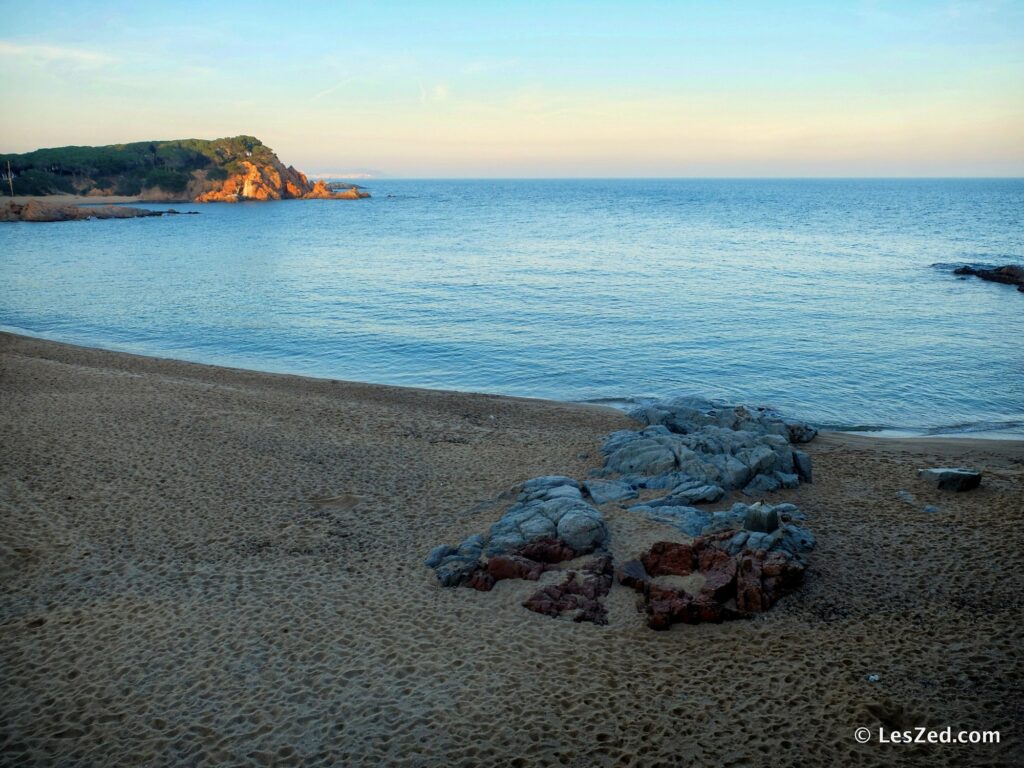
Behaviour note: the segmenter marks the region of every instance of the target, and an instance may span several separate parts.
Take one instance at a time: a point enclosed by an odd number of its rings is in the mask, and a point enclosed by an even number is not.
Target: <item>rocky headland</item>
[[[313,181],[293,167],[284,165],[273,151],[252,135],[211,140],[189,139],[89,147],[65,147],[39,150],[23,154],[0,155],[0,167],[4,172],[4,182],[13,196],[72,195],[86,197],[126,196],[141,201],[228,202],[298,199],[359,199],[371,196],[355,185]]]

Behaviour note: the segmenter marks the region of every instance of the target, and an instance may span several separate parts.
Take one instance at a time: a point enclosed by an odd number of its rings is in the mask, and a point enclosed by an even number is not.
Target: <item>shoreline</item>
[[[623,414],[636,405],[631,397],[616,398],[607,397],[591,400],[562,400],[524,395],[511,395],[463,390],[434,388],[359,381],[305,373],[295,373],[171,357],[121,348],[61,341],[40,333],[9,326],[0,325],[0,338],[5,335],[87,350],[126,355],[140,358],[174,362],[270,376],[289,376],[320,381],[334,381],[354,385],[392,387],[399,389],[497,397],[604,408]],[[874,429],[853,428],[845,429],[830,426],[820,428],[823,433],[862,435],[883,440],[963,440],[967,441],[1024,443],[1024,435],[1005,430],[989,429],[972,432],[946,431],[942,428],[908,429],[885,427]],[[802,414],[789,414],[798,418]]]
[[[756,619],[649,630],[631,589],[615,583],[607,596],[608,624],[600,627],[529,613],[521,605],[537,585],[508,579],[489,592],[442,588],[423,560],[433,547],[487,530],[514,498],[508,491],[532,476],[561,475],[583,479],[602,464],[601,445],[610,432],[639,426],[610,407],[337,381],[209,366],[0,334],[0,574],[0,621],[5,641],[4,719],[17,741],[40,762],[126,764],[273,762],[345,762],[355,765],[550,765],[763,763],[816,766],[871,763],[883,758],[876,743],[857,745],[854,730],[926,726],[1001,730],[1000,745],[943,745],[928,754],[934,765],[1019,765],[1022,747],[1015,729],[1023,696],[1020,575],[1010,555],[1024,548],[1019,502],[1024,495],[1024,443],[953,439],[887,439],[827,432],[802,445],[814,462],[814,482],[770,493],[765,500],[797,504],[817,540],[802,586]],[[623,561],[667,535],[665,529],[611,502],[603,505],[616,561]],[[917,477],[919,467],[967,463],[985,472],[981,487],[965,493],[940,491]],[[751,500],[734,491],[709,510]]]

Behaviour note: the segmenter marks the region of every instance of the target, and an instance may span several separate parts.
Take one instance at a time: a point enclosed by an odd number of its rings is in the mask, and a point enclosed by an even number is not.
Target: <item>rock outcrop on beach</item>
[[[161,211],[123,206],[98,206],[52,205],[35,200],[31,200],[23,205],[9,202],[0,209],[0,222],[46,222],[77,221],[93,219],[118,219],[148,217],[158,217],[168,215],[180,215],[181,212],[171,209]]]
[[[960,492],[976,489],[980,484],[982,479],[982,472],[967,468],[936,467],[918,470],[918,477],[934,485],[941,490],[950,490]]]
[[[602,514],[583,499],[578,482],[568,477],[552,476],[535,478],[524,483],[516,501],[490,529],[489,534],[470,536],[457,546],[442,545],[434,549],[427,558],[426,566],[434,569],[442,586],[456,586],[471,581],[477,573],[483,571],[491,576],[490,582],[481,576],[472,584],[477,588],[490,589],[497,575],[489,563],[494,559],[506,556],[550,563],[570,559],[593,551],[606,543],[607,533]],[[502,570],[510,565],[499,558]]]
[[[618,571],[618,581],[643,595],[639,608],[646,613],[648,626],[654,629],[666,629],[674,623],[718,622],[739,618],[768,610],[779,598],[798,587],[802,580],[805,567],[803,556],[813,548],[813,535],[790,522],[792,513],[799,514],[793,505],[770,506],[758,504],[741,511],[742,528],[697,536],[689,543],[664,541],[656,543],[638,559],[624,563]]]
[[[1024,292],[1024,266],[1016,265],[1009,265],[994,267],[986,267],[975,265],[965,265],[954,269],[953,273],[962,276],[975,276],[983,280],[1016,286],[1018,291]]]
[[[817,430],[803,422],[783,418],[774,411],[717,404],[691,398],[660,402],[630,414],[645,426],[639,430],[621,430],[608,436],[603,447],[604,465],[583,483],[566,476],[537,477],[523,483],[514,502],[486,534],[471,535],[460,544],[435,547],[425,561],[443,587],[466,586],[485,592],[504,580],[542,581],[542,586],[522,603],[529,611],[604,625],[608,615],[603,599],[610,592],[615,561],[608,523],[600,507],[619,506],[613,514],[637,515],[677,536],[691,537],[690,544],[662,540],[618,568],[618,582],[641,593],[640,606],[652,629],[665,629],[674,624],[733,619],[764,611],[801,582],[806,556],[815,546],[814,534],[801,524],[806,518],[794,504],[736,503],[717,512],[693,506],[720,502],[732,491],[758,496],[811,481],[811,457],[792,446],[813,439]],[[593,558],[583,564],[572,561],[593,553]],[[629,543],[616,541],[614,549],[621,552]],[[645,498],[630,505],[623,503],[643,494]],[[651,491],[666,491],[650,499]]]
[[[791,444],[810,441],[818,432],[805,422],[785,418],[770,409],[723,405],[692,398],[677,398],[636,409],[629,415],[648,426],[639,431],[623,430],[609,435],[602,448],[606,464],[598,474],[605,478],[618,473],[620,482],[636,489],[671,488],[672,492],[659,506],[668,506],[718,500],[725,491],[739,489],[748,495],[758,495],[812,480],[811,457]]]
[[[90,147],[62,147],[15,155],[0,155],[0,164],[11,169],[10,183],[14,195],[72,194],[89,197],[117,195],[153,201],[233,202],[291,199],[360,199],[370,195],[353,185],[312,182],[293,166],[285,166],[271,149],[251,135],[210,140],[190,139]]]

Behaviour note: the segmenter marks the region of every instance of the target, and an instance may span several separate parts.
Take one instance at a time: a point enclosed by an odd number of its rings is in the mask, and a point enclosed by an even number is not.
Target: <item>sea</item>
[[[1024,263],[1024,180],[620,180],[378,180],[363,182],[374,197],[364,200],[172,205],[200,215],[126,220],[0,225],[0,325],[4,330],[88,346],[250,369],[368,382],[628,406],[677,394],[771,406],[829,428],[907,434],[1024,437],[1024,295],[1011,287],[952,275],[955,265]]]

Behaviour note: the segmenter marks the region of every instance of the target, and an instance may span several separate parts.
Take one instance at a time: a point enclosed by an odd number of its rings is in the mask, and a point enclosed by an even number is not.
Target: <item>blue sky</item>
[[[161,138],[256,134],[290,163],[315,174],[369,168],[394,176],[867,176],[1024,175],[1024,2],[612,3],[311,2],[273,3],[4,2],[0,44],[0,151]]]

